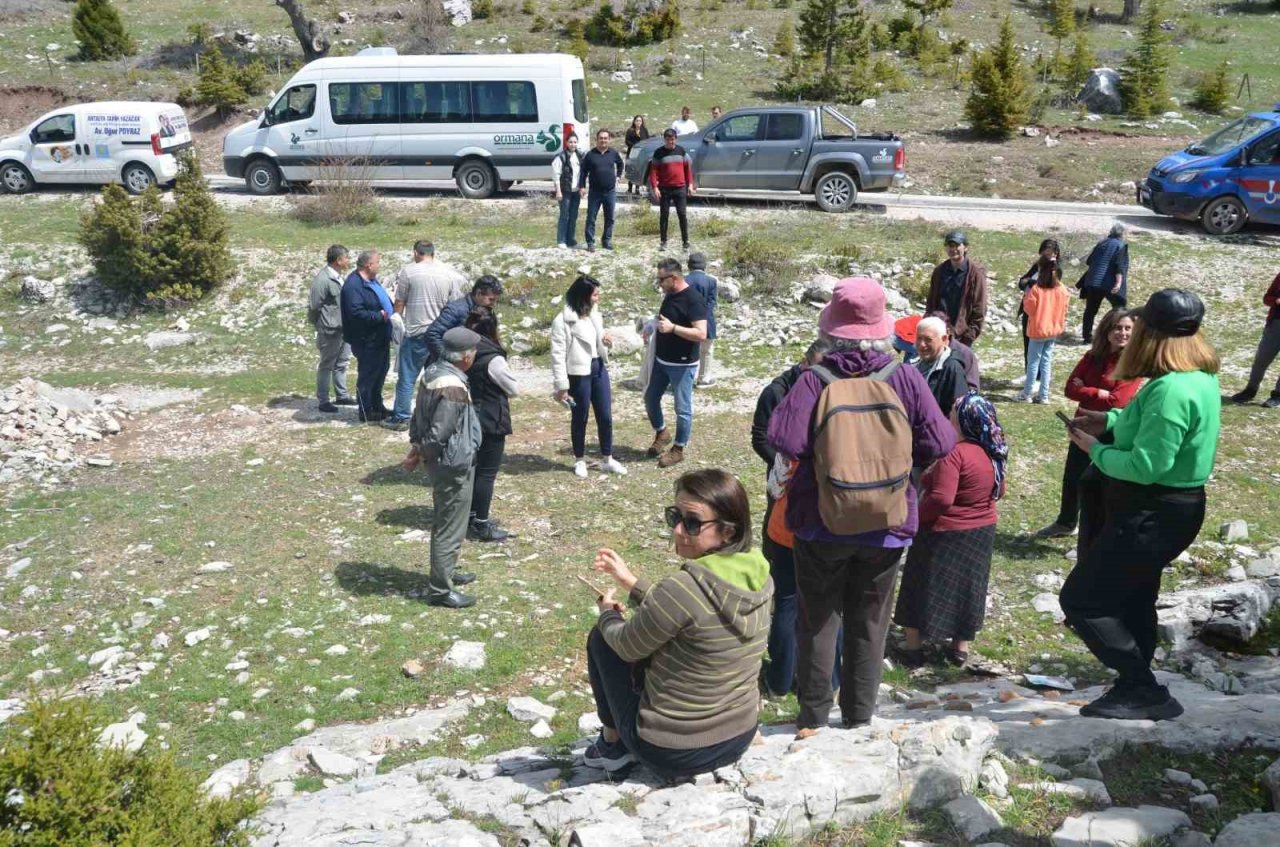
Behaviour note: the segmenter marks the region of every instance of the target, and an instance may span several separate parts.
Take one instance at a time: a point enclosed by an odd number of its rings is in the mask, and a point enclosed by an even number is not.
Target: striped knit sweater
[[[655,746],[673,749],[694,749],[710,746],[742,735],[758,725],[758,677],[769,631],[773,590],[767,563],[758,551],[735,554],[714,554],[683,565],[682,570],[654,584],[640,578],[630,593],[635,614],[628,620],[614,610],[603,612],[598,625],[608,645],[629,663],[649,659],[637,721],[639,736]]]

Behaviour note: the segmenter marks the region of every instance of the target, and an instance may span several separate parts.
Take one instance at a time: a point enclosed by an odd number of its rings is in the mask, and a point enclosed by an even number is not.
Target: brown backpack
[[[820,515],[827,529],[837,535],[851,535],[889,529],[907,522],[907,490],[913,465],[911,426],[900,397],[886,381],[901,363],[896,360],[866,377],[841,378],[821,364],[810,368],[825,386],[816,409],[813,438],[813,457]]]

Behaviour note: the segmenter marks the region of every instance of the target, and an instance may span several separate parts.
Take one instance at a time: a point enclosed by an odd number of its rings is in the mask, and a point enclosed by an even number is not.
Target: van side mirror
[[[260,128],[266,128],[272,125],[271,114],[270,110],[264,110],[261,117]]]
[[[37,131],[34,127],[29,133],[29,138],[32,144],[38,144],[38,135]]]

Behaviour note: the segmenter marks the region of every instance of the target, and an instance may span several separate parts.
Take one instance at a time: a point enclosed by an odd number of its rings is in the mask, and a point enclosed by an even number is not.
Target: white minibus
[[[464,197],[486,198],[520,180],[549,178],[550,163],[571,131],[585,139],[589,127],[583,64],[574,56],[562,54],[456,55],[399,56],[389,48],[370,48],[353,57],[326,58],[306,64],[283,88],[258,119],[234,128],[224,137],[224,169],[228,176],[244,179],[252,194],[273,194],[286,183],[298,186],[317,180],[356,178],[375,180],[454,180]]]

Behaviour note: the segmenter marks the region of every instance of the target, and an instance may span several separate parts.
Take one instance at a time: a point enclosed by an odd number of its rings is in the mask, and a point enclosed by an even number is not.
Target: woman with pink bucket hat
[[[830,676],[842,614],[844,626],[843,659],[839,703],[845,727],[866,726],[874,714],[897,570],[918,526],[916,494],[907,484],[905,521],[887,529],[844,535],[831,532],[820,512],[818,480],[815,475],[815,412],[826,385],[813,368],[800,377],[769,420],[768,441],[779,453],[799,461],[793,476],[785,482],[788,498],[787,525],[795,534],[796,577],[799,597],[797,685],[800,711],[797,723],[802,738],[827,725],[833,699]],[[819,334],[833,345],[821,363],[837,379],[873,376],[884,381],[900,401],[910,429],[911,461],[915,468],[924,468],[954,449],[956,431],[939,409],[922,374],[914,367],[889,368],[895,361],[893,321],[886,312],[884,290],[873,278],[855,277],[841,280],[819,320]]]

